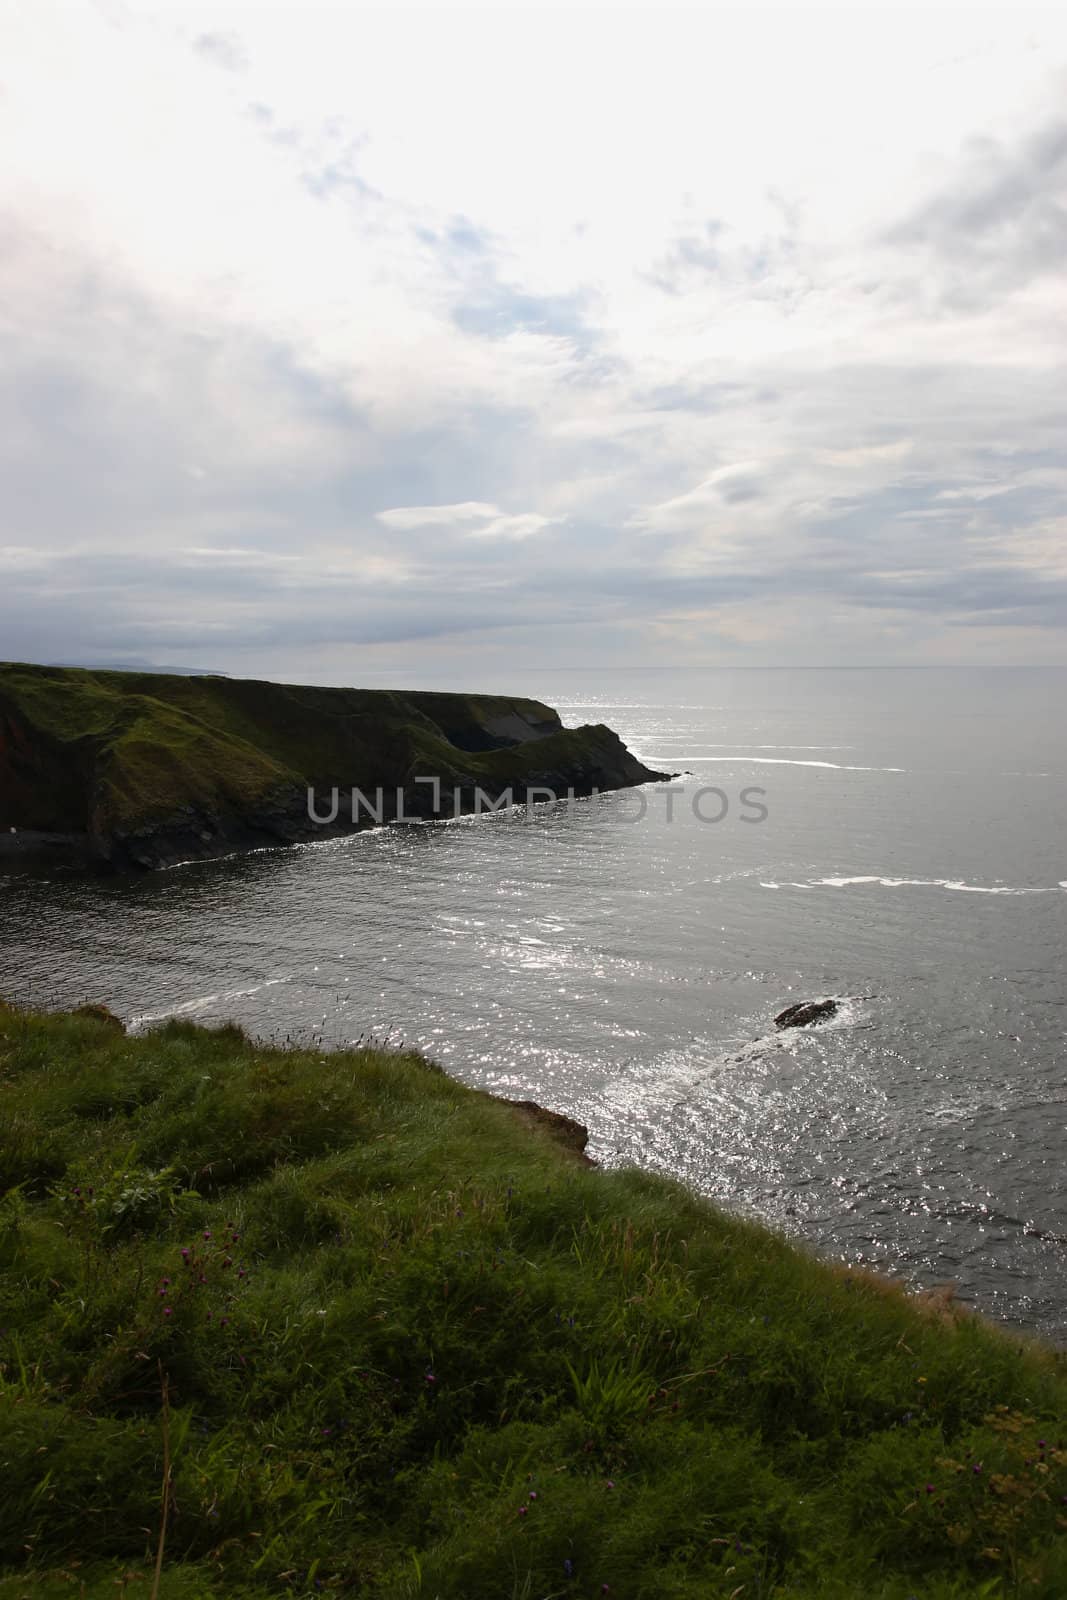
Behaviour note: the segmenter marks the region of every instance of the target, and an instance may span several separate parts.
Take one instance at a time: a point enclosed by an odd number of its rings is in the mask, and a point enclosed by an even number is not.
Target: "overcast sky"
[[[1067,111],[1067,11],[793,11],[435,10],[0,1],[0,657],[93,662],[143,660],[329,683],[442,673],[512,687],[528,666],[1067,661]]]

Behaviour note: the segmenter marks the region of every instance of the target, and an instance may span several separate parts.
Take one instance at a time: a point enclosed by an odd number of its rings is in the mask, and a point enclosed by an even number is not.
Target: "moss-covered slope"
[[[308,816],[308,788],[316,790],[324,815],[334,786],[340,791],[337,827],[352,827],[351,790],[386,791],[386,817],[393,814],[399,787],[407,815],[427,815],[433,806],[433,790],[415,778],[438,777],[447,796],[442,814],[452,815],[454,788],[461,790],[460,809],[470,805],[477,786],[496,796],[511,787],[519,800],[534,786],[583,793],[654,779],[606,726],[564,730],[556,713],[539,702],[513,697],[306,687],[247,680],[0,664],[0,829],[80,838],[92,854],[115,865],[152,865],[268,842],[313,836],[318,830]]]
[[[822,1265],[767,1231],[730,1219],[662,1179],[590,1169],[514,1109],[461,1086],[413,1054],[265,1049],[232,1028],[211,1032],[178,1022],[133,1039],[104,1017],[40,1016],[0,1008],[0,1600],[155,1596],[153,1569],[161,1556],[160,1600],[336,1594],[374,1600],[758,1600],[960,1600],[982,1596],[1061,1600],[1066,1591],[1067,1389],[1058,1359],[868,1276]]]

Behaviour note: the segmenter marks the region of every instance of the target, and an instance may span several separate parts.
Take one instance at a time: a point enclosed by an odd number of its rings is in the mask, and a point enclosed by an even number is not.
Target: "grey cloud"
[[[676,236],[646,276],[648,282],[674,297],[714,283],[729,287],[743,285],[753,296],[795,299],[810,291],[811,286],[795,275],[799,210],[785,205],[777,195],[766,196],[782,216],[781,227],[766,234],[757,244],[736,241],[726,224],[715,218],[707,219],[700,228]]]
[[[248,58],[243,44],[237,35],[230,32],[207,32],[198,36],[193,42],[193,49],[204,59],[227,71],[235,73],[244,73],[248,67]]]
[[[983,304],[992,293],[1022,287],[1040,274],[1062,272],[1067,253],[1067,118],[1057,117],[1028,139],[1011,146],[988,137],[971,140],[962,150],[956,175],[909,216],[896,223],[886,234],[888,244],[927,251],[945,274],[941,287],[942,299],[967,307]]]

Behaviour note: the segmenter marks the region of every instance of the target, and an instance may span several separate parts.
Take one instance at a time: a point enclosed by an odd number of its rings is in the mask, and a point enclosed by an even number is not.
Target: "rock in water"
[[[814,1001],[798,1002],[786,1008],[775,1017],[775,1025],[779,1028],[802,1027],[824,1021],[835,1015],[838,1009],[838,1003],[834,998]]]

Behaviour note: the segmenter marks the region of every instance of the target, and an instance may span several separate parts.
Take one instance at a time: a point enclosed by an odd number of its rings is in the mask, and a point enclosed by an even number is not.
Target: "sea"
[[[1067,1050],[1067,669],[589,671],[547,668],[497,683],[412,681],[404,687],[456,687],[535,695],[558,708],[567,726],[604,721],[650,766],[678,774],[673,783],[189,864],[132,878],[4,869],[0,885],[0,994],[44,1006],[104,1001],[139,1031],[168,1016],[239,1023],[261,1039],[337,1049],[368,1038],[422,1050],[462,1081],[561,1110],[589,1126],[591,1155],[604,1166],[635,1165],[681,1179],[728,1212],[761,1219],[829,1258],[871,1266],[915,1287],[952,1285],[959,1299],[1016,1328],[1067,1344],[1067,1198],[1063,1186]],[[773,1018],[786,1004],[820,997],[840,1002],[833,1020],[802,1031],[778,1031]]]

